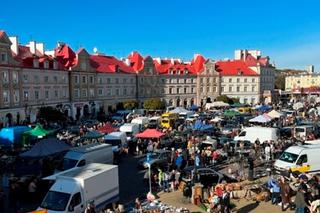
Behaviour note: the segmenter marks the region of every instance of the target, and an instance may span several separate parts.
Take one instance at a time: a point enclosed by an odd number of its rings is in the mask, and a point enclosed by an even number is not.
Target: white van
[[[73,212],[75,213],[86,212],[87,205],[93,202],[96,212],[99,212],[109,205],[119,200],[119,187],[118,166],[94,163],[81,168],[76,168],[60,173],[55,176],[50,176],[43,179],[46,180],[53,180],[54,183],[47,193],[38,209],[39,211],[44,209],[49,213],[68,213]]]
[[[187,120],[185,119],[192,117],[195,113],[193,111],[189,111],[187,112],[183,112],[179,113],[179,118],[182,119]]]
[[[258,138],[260,142],[261,142],[273,140],[274,141],[278,140],[279,136],[279,131],[277,128],[261,127],[257,127],[246,127],[240,132],[238,136],[234,137],[234,140],[237,141],[241,140],[244,141],[249,141],[252,143],[254,143]]]
[[[296,126],[294,129],[294,135],[296,138],[300,138],[306,140],[308,135],[312,134],[313,132],[314,134],[315,128],[311,125],[303,125],[301,126]]]
[[[127,146],[127,138],[126,133],[122,132],[113,132],[106,135],[105,136],[104,141],[106,142],[104,143],[110,144],[112,145],[112,149],[114,153],[118,153],[121,154]]]
[[[125,123],[124,125],[120,126],[119,130],[121,131],[119,132],[123,132],[126,133],[128,143],[129,142],[134,142],[136,138],[135,139],[135,135],[139,133],[139,125],[135,123]]]
[[[62,171],[70,169],[74,167],[81,167],[86,165],[90,163],[99,163],[112,164],[113,162],[113,156],[112,147],[110,144],[106,144],[94,143],[95,144],[91,144],[79,147],[74,148],[68,151],[65,155],[63,159],[62,165],[60,169]]]
[[[147,126],[149,122],[149,118],[147,117],[136,117],[138,118],[134,118],[131,122],[132,123],[138,124],[140,128],[140,130],[141,130]]]
[[[148,128],[156,128],[160,126],[161,124],[161,117],[159,116],[153,116],[155,117],[151,117],[149,121]]]
[[[278,174],[288,174],[291,172],[310,173],[319,172],[320,170],[320,160],[319,156],[320,150],[320,145],[304,145],[300,146],[292,146],[286,149],[282,154],[279,159],[275,161],[274,166],[275,169]]]

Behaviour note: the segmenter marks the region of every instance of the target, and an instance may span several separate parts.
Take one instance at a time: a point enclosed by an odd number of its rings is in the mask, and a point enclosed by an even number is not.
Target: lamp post
[[[151,170],[150,157],[150,153],[147,153],[147,163],[146,163],[148,167],[148,171],[149,183],[149,193],[152,193],[152,189],[151,176]]]

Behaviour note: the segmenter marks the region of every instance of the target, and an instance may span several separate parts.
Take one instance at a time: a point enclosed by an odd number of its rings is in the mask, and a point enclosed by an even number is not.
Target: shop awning
[[[156,130],[157,129],[147,129],[141,133],[140,133],[135,136],[138,138],[160,138],[164,136],[165,134],[161,132]]]

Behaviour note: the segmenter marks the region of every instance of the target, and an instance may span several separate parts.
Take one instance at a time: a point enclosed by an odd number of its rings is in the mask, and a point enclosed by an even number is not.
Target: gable
[[[2,46],[6,46],[10,47],[12,43],[11,42],[7,35],[4,31],[0,31],[0,43]]]

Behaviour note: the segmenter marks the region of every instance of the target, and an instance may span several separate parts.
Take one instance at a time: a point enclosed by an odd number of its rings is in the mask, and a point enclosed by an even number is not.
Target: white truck
[[[62,165],[60,167],[58,171],[64,171],[70,169],[74,167],[81,167],[86,165],[90,163],[99,163],[112,164],[113,162],[113,154],[112,147],[110,144],[106,144],[94,143],[95,144],[91,144],[79,147],[74,148],[68,151],[65,155],[63,159]]]
[[[147,126],[149,122],[149,118],[147,117],[136,117],[138,118],[134,118],[131,122],[131,123],[135,123],[139,125],[140,129],[141,130],[142,130]]]
[[[119,154],[121,154],[124,150],[125,147],[126,149],[128,145],[127,142],[127,138],[126,133],[122,132],[112,132],[105,136],[104,139],[105,143],[110,144],[112,145],[112,149],[114,153]]]
[[[254,143],[258,138],[260,142],[261,143],[267,141],[273,140],[274,141],[278,140],[279,136],[279,131],[277,128],[261,127],[256,126],[254,127],[246,127],[242,129],[238,136],[234,137],[234,140],[237,141],[249,141],[252,143]]]
[[[135,142],[135,135],[139,133],[139,125],[135,123],[126,123],[121,126],[120,127],[120,132],[122,132],[126,133],[128,143],[129,142]]]
[[[118,166],[94,163],[80,168],[75,168],[50,177],[54,177],[54,183],[47,193],[38,210],[46,209],[48,213],[70,213],[68,212],[80,213],[84,212],[88,204],[94,203],[97,213],[104,209],[109,205],[119,200],[119,189],[118,170]]]

